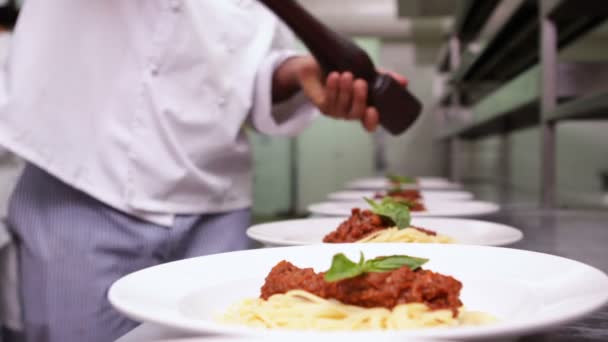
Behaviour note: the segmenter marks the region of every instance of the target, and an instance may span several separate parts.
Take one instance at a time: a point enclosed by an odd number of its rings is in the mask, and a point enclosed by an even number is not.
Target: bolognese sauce
[[[265,283],[261,289],[261,298],[267,300],[271,295],[287,293],[292,290],[302,290],[326,299],[334,299],[346,304],[368,308],[379,307],[391,309],[400,304],[422,303],[428,306],[431,310],[451,309],[455,317],[462,304],[459,297],[462,286],[461,282],[452,277],[426,270],[418,269],[414,271],[405,266],[393,271],[368,273],[353,278],[330,282],[324,281],[324,273],[317,273],[311,268],[300,268],[286,261],[282,261],[271,270],[266,279]]]
[[[351,216],[345,221],[334,231],[324,237],[323,242],[332,243],[343,243],[356,242],[369,235],[378,231],[391,227],[392,225],[390,221],[380,216],[375,214],[370,210],[362,210],[358,208],[354,208],[351,212]]]
[[[374,213],[370,210],[362,210],[358,208],[354,208],[351,212],[351,216],[336,229],[324,237],[323,242],[330,243],[349,243],[356,242],[374,233],[394,226],[394,224],[387,219]],[[435,236],[438,234],[433,231],[416,227],[410,227],[431,236]]]
[[[415,212],[426,211],[426,208],[422,202],[422,197],[420,191],[416,190],[393,189],[385,193],[379,192],[374,195],[374,199],[382,199],[386,197],[389,197],[394,199],[407,201],[408,206],[410,210]]]
[[[394,190],[390,190],[385,193],[379,192],[375,194],[375,198],[377,199],[381,199],[387,196],[395,198],[401,198],[411,200],[418,200],[422,199],[422,195],[421,195],[420,191],[416,190],[396,189],[392,189]]]

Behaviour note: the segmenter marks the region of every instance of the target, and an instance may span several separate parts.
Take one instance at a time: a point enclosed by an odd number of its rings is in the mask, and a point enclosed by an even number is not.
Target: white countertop
[[[146,323],[141,325],[126,335],[116,341],[117,342],[169,342],[202,341],[213,341],[213,338],[207,337],[198,337],[194,335]]]
[[[256,342],[260,341],[269,342],[286,342],[282,339],[273,339],[269,337],[258,338],[244,337],[238,338],[234,337],[212,336],[198,336],[147,323],[146,323],[114,342]],[[315,342],[336,342],[337,338],[326,336],[315,336],[313,338]],[[288,342],[311,342],[311,336],[309,335],[302,339],[290,337]],[[361,339],[349,337],[349,342],[369,342],[369,339]],[[394,338],[387,338],[382,342],[402,342],[402,339]],[[425,342],[418,339],[408,339],[409,342]],[[450,342],[446,340],[442,341],[434,340],[434,342]]]

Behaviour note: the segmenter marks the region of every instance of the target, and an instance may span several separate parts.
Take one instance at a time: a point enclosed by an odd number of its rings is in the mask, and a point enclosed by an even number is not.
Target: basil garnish
[[[402,204],[406,206],[411,210],[417,204],[416,201],[408,198],[398,197],[391,197],[394,201],[400,204]]]
[[[395,175],[393,174],[388,174],[387,177],[388,178],[390,182],[400,184],[398,185],[404,184],[408,184],[415,183],[416,181],[416,179],[411,177]]]
[[[386,218],[390,220],[400,229],[404,229],[410,226],[410,209],[407,201],[400,200],[396,200],[390,197],[384,197],[381,203],[378,203],[370,199],[364,198],[371,207],[372,212],[378,215]]]
[[[406,266],[412,270],[416,270],[429,261],[428,259],[412,257],[404,255],[399,255],[380,257],[365,261],[363,253],[361,253],[360,260],[356,263],[347,258],[343,253],[334,255],[330,269],[325,273],[324,277],[325,281],[330,282],[353,278],[366,273],[381,272],[386,272],[395,270],[400,268]]]

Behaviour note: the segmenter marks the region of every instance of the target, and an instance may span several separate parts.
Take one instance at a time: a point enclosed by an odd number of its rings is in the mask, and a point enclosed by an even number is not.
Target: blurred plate
[[[457,190],[462,188],[461,184],[451,182],[445,179],[429,177],[416,178],[417,182],[410,184],[404,184],[401,186],[405,189],[436,190]],[[380,177],[375,178],[367,178],[357,179],[349,182],[345,185],[348,189],[371,190],[382,190],[390,188],[392,185],[388,179]]]
[[[469,200],[473,200],[473,194],[465,191],[438,191],[421,191],[421,195],[424,200],[441,201],[448,201]],[[331,193],[328,195],[328,199],[334,201],[355,201],[360,200],[363,198],[374,198],[377,191],[353,190],[349,190],[345,191],[340,191]]]
[[[498,212],[500,208],[496,203],[481,201],[464,201],[460,202],[452,201],[423,201],[427,211],[411,212],[411,217],[476,217],[488,215]],[[370,209],[369,205],[363,201],[354,201],[352,202],[324,202],[313,204],[308,207],[309,212],[314,215],[327,216],[338,216],[342,217],[351,215],[352,208]]]
[[[475,220],[440,218],[413,218],[411,225],[432,230],[455,239],[457,244],[466,244],[496,246],[500,246],[514,243],[522,239],[523,235],[521,231],[512,227],[500,224]],[[252,239],[268,246],[290,246],[316,244],[322,243],[323,237],[337,228],[346,218],[321,218],[290,220],[254,225],[247,230],[247,235]]]

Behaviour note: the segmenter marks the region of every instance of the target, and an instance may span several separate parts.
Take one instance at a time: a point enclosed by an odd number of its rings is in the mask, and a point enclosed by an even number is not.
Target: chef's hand
[[[355,79],[352,73],[348,72],[340,73],[336,72],[332,72],[324,80],[322,69],[313,57],[307,56],[305,57],[297,57],[300,59],[297,64],[297,77],[302,89],[315,106],[316,105],[322,113],[332,118],[350,120],[356,120],[360,121],[366,130],[372,132],[377,128],[379,120],[379,114],[376,108],[367,105],[367,98],[368,86],[367,82],[361,79]],[[388,74],[404,86],[407,86],[407,81],[404,77],[397,74],[380,70]]]

